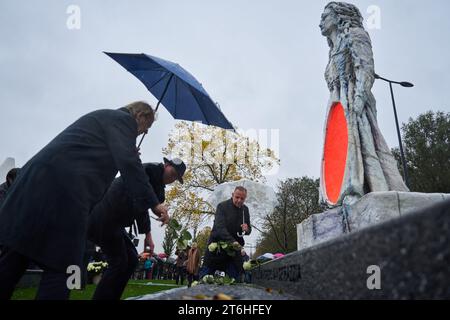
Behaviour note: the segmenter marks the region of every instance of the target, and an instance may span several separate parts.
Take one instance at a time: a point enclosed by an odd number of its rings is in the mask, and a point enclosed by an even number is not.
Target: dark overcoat
[[[20,174],[12,185],[0,210],[0,243],[24,255],[46,267],[65,273],[69,265],[82,265],[82,259],[85,246],[88,216],[95,204],[99,202],[119,171],[124,182],[132,198],[132,204],[137,208],[148,208],[151,195],[149,183],[136,149],[137,123],[125,107],[117,110],[98,110],[83,116],[64,130],[25,164]]]
[[[240,209],[233,204],[231,197],[230,199],[219,203],[216,209],[214,222],[210,237],[208,240],[208,245],[213,242],[225,241],[226,242],[233,242],[237,241],[241,246],[245,245],[244,238],[237,235],[243,232],[241,226],[244,221],[248,226],[248,231],[246,235],[250,234],[252,230],[250,222],[250,216],[248,207],[244,204]],[[238,271],[242,269],[242,258],[240,252],[236,251],[236,254],[232,257],[228,256],[225,250],[218,252],[211,253],[207,247],[206,249],[204,259],[204,265],[213,269],[225,271],[226,265],[231,261],[234,263]]]
[[[121,229],[132,225],[136,220],[139,233],[144,234],[148,233],[151,228],[148,210],[133,210],[133,206],[130,202],[131,199],[124,184],[122,177],[118,177],[112,183],[102,200],[93,209],[89,218],[88,239],[99,245],[106,235],[114,233],[117,229]],[[163,181],[164,164],[160,163],[144,163],[144,168],[151,186],[150,207],[151,208],[165,201],[165,185]]]

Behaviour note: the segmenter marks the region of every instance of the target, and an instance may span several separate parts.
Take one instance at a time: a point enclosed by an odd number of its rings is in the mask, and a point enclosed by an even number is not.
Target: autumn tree
[[[257,244],[256,255],[262,254],[266,252],[277,253],[277,252],[288,253],[296,250],[297,242],[296,225],[300,223],[311,215],[323,211],[319,203],[319,180],[306,177],[300,178],[290,178],[280,182],[278,186],[277,194],[277,204],[272,213],[268,214],[263,220],[263,225],[260,238]]]
[[[202,224],[207,222],[215,210],[207,200],[218,184],[244,179],[262,182],[266,181],[264,175],[277,168],[279,161],[272,149],[261,146],[257,139],[253,139],[241,133],[210,126],[206,126],[196,123],[178,122],[169,136],[168,144],[163,150],[163,154],[172,158],[177,157],[182,159],[187,164],[187,170],[184,176],[184,184],[175,184],[168,190],[166,198],[173,216],[190,229],[195,239],[199,228]]]
[[[200,255],[202,255],[204,254],[207,247],[207,243],[209,239],[211,232],[212,228],[208,226],[204,228],[199,232],[198,232],[196,237],[194,240],[197,244]]]

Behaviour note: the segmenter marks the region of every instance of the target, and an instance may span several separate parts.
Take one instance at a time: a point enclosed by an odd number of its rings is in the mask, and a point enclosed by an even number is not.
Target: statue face
[[[327,36],[330,34],[331,34],[332,30],[336,28],[336,27],[332,13],[330,9],[326,9],[323,13],[321,17],[321,21],[319,26],[321,30],[322,35]]]

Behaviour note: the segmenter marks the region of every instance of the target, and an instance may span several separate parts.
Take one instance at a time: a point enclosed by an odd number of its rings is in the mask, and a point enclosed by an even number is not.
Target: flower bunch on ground
[[[196,282],[195,285],[200,284],[206,284],[225,285],[231,285],[235,284],[236,280],[233,278],[228,277],[223,274],[220,275],[218,274],[214,275],[206,275],[198,282]]]

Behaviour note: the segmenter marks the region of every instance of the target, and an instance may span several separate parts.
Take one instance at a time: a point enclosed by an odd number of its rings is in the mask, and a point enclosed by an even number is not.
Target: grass
[[[175,281],[171,280],[130,280],[123,293],[121,299],[149,294],[165,290],[167,290],[180,286],[175,286]],[[86,286],[85,290],[73,290],[70,296],[70,300],[91,300],[93,294],[95,290],[96,286],[92,284]],[[16,289],[13,295],[12,300],[33,300],[36,294],[37,288],[33,287],[34,288],[22,288]],[[149,281],[155,285],[146,285]],[[167,286],[167,284],[174,285],[172,286]],[[156,285],[161,283],[163,285]]]

